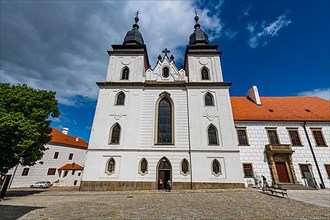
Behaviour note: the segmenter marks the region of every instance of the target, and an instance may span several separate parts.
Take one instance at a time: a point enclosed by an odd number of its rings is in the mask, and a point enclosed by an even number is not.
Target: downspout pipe
[[[325,186],[325,185],[320,171],[319,166],[317,162],[317,160],[313,149],[312,146],[310,139],[307,132],[306,126],[306,122],[304,122],[303,126],[305,133],[312,155],[317,169],[321,182],[324,188]]]
[[[189,110],[189,103],[188,103],[189,101],[188,96],[189,98],[188,92],[188,88],[186,93],[187,95],[187,108],[188,124],[188,136],[189,152],[189,156],[190,164],[189,162],[190,168],[190,188],[193,189],[192,171],[192,163],[191,148],[190,131],[190,122],[189,117],[190,119],[189,115],[190,111]]]

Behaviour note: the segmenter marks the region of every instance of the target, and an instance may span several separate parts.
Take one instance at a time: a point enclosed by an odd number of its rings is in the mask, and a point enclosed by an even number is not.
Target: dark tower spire
[[[139,27],[138,23],[139,19],[138,16],[140,12],[138,10],[135,14],[135,16],[134,21],[135,19],[135,24],[133,24],[133,29],[127,32],[126,36],[125,36],[123,44],[125,45],[130,44],[130,45],[135,44],[135,45],[140,44],[144,44],[144,41],[142,35],[139,31]]]
[[[135,23],[133,26],[133,30],[135,28],[139,29],[138,20],[139,22],[138,14],[139,16],[140,11],[137,11],[135,14],[135,19],[134,17]]]
[[[195,11],[195,15],[194,19],[196,24],[194,26],[195,30],[198,28],[200,28],[200,24],[198,22],[199,18],[197,8]]]
[[[198,12],[199,11],[195,10],[195,16],[194,21],[195,19],[194,31],[190,36],[189,45],[201,45],[210,44],[208,37],[208,35],[202,30],[199,28],[201,27],[199,23],[198,24],[199,19]]]

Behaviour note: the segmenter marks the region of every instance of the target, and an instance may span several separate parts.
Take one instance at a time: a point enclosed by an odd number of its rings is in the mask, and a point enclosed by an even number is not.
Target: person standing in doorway
[[[158,189],[159,190],[163,190],[163,182],[161,178],[159,178]]]
[[[170,178],[167,182],[167,186],[169,193],[171,190],[172,184]]]

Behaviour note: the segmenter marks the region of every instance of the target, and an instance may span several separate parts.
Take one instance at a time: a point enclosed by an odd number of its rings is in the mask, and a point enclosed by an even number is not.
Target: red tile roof
[[[233,114],[235,121],[330,121],[330,101],[325,100],[317,97],[305,97],[297,96],[295,97],[260,97],[262,105],[259,106],[257,105],[247,97],[231,97],[231,101]]]
[[[77,164],[73,163],[69,164],[66,164],[63,166],[57,169],[62,170],[83,170],[83,167]]]
[[[52,134],[51,132],[52,139],[50,142],[50,143],[55,144],[66,145],[72,147],[87,149],[88,145],[89,144],[82,139],[81,138],[72,136],[66,135],[54,128],[52,128]]]

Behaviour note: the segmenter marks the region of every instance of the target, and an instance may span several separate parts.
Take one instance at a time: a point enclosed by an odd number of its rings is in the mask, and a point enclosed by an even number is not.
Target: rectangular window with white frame
[[[247,135],[246,128],[236,128],[237,132],[238,142],[239,146],[249,146],[248,138]]]
[[[58,159],[59,153],[60,152],[55,152],[54,155],[54,159]]]
[[[330,164],[324,164],[325,168],[327,174],[329,179],[330,179]]]
[[[277,133],[277,129],[275,128],[266,128],[268,136],[269,142],[272,145],[278,145],[280,144],[279,139]]]
[[[243,163],[244,178],[253,178],[254,176],[253,172],[252,163]]]
[[[22,174],[22,176],[27,176],[29,172],[29,169],[31,168],[24,168]]]
[[[302,178],[305,179],[306,178],[305,175],[306,172],[310,172],[308,165],[309,164],[299,164],[299,165],[301,172]]]
[[[327,145],[324,138],[322,131],[322,129],[321,128],[317,129],[311,128],[313,135],[315,143],[317,147],[326,147]]]
[[[300,136],[298,130],[298,128],[287,128],[288,130],[289,135],[292,146],[303,146],[301,142]]]
[[[48,175],[55,175],[56,171],[56,168],[49,168],[47,174]]]

